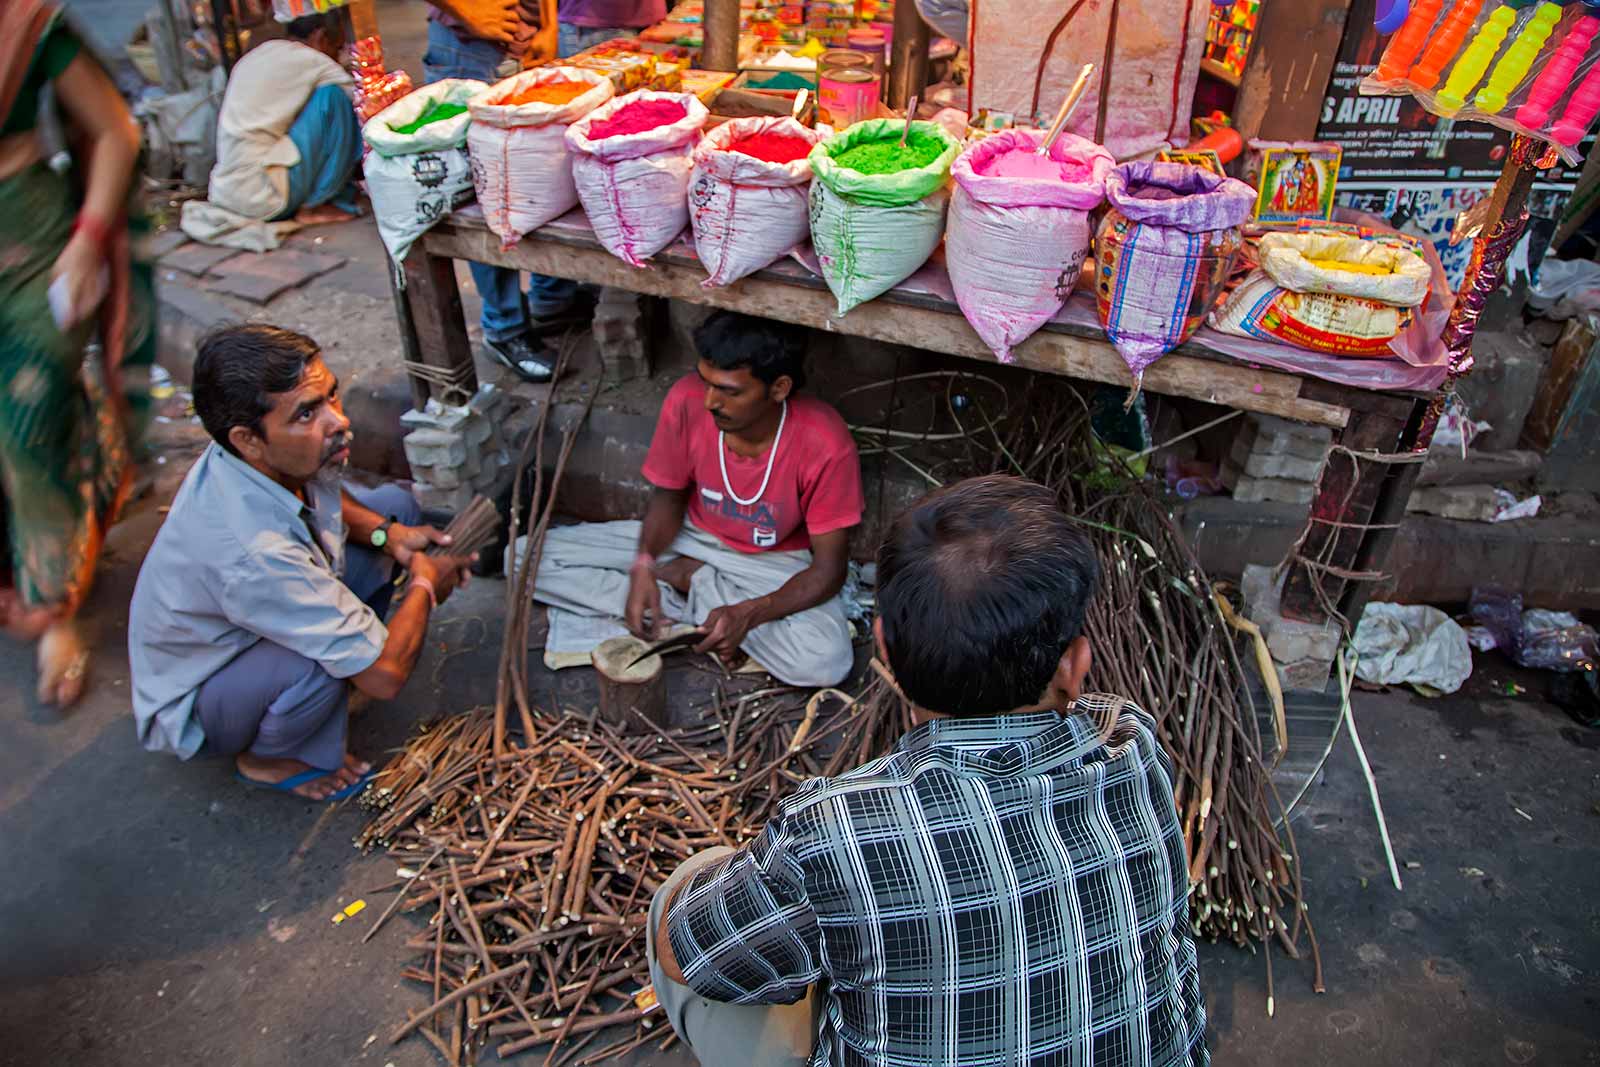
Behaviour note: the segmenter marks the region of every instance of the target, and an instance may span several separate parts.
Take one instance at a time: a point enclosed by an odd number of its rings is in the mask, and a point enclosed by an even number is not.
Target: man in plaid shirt
[[[704,1064],[998,1067],[1002,1065],[1207,1065],[1204,1016],[1189,918],[1185,849],[1173,798],[1172,767],[1155,739],[1152,717],[1123,699],[1080,692],[1092,658],[1082,622],[1098,576],[1092,548],[1044,487],[1012,477],[969,480],[928,496],[898,518],[879,553],[877,648],[915,709],[917,724],[889,754],[834,779],[813,779],[783,803],[759,837],[741,849],[709,849],[676,870],[652,901],[650,959],[656,993],[672,1026]]]

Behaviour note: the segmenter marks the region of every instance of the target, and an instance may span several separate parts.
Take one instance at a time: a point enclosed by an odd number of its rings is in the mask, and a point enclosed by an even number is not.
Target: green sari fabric
[[[0,497],[4,531],[9,542],[11,583],[29,606],[63,605],[74,611],[89,588],[102,540],[127,496],[134,475],[131,442],[141,438],[150,413],[149,378],[156,350],[153,275],[147,264],[135,264],[127,279],[126,313],[85,322],[64,333],[57,328],[47,299],[51,268],[68,241],[78,206],[70,180],[39,163],[0,183],[0,308]],[[107,321],[120,331],[121,363],[108,374],[100,353]]]

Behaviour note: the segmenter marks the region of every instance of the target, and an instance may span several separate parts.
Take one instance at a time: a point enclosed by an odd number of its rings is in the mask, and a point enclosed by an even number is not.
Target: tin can
[[[875,115],[878,102],[881,80],[870,67],[835,69],[819,77],[818,106],[827,117],[818,116],[840,130]]]
[[[866,55],[870,58],[874,70],[880,77],[885,73],[886,63],[886,42],[884,34],[877,30],[868,28],[849,30],[846,40],[846,49]]]

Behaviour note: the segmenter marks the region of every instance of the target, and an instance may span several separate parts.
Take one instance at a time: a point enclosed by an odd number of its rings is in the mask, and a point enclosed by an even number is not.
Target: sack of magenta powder
[[[1053,144],[1048,158],[1036,155],[1042,134],[1037,131],[1011,130],[996,134],[968,147],[951,166],[955,182],[946,234],[946,261],[956,299],[969,323],[1002,362],[1011,361],[1011,348],[1028,337],[1059,311],[1075,285],[1090,242],[1089,213],[1103,202],[1105,178],[1115,165],[1110,152],[1086,139],[1065,133]]]
[[[731,120],[708,133],[693,153],[694,165],[689,184],[689,212],[697,253],[709,276],[702,284],[706,288],[727,285],[776,261],[805,240],[808,232],[808,190],[813,172],[807,154],[823,136],[790,118],[755,117]]]
[[[1106,197],[1111,207],[1100,225],[1095,244],[1098,312],[1107,335],[1132,372],[1137,389],[1148,365],[1192,336],[1223,289],[1243,242],[1238,227],[1251,215],[1256,193],[1245,183],[1189,165],[1163,162],[1133,162],[1114,168],[1106,180]]]
[[[613,97],[614,89],[608,76],[576,67],[536,67],[501,82],[469,101],[472,121],[467,136],[476,195],[490,229],[500,237],[503,247],[510,247],[527,234],[579,205],[564,136],[570,125]]]
[[[693,94],[638,91],[605,103],[569,127],[564,138],[573,158],[573,176],[580,199],[598,240],[607,250],[637,268],[672,242],[688,222],[687,185],[693,164],[692,153],[709,114],[704,105]]]

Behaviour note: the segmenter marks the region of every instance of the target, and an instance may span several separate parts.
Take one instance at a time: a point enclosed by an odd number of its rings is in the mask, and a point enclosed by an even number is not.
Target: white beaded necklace
[[[727,470],[726,457],[725,432],[719,431],[719,460],[724,488],[728,496],[741,506],[750,506],[761,500],[768,486],[786,421],[787,411],[787,400],[782,405],[779,426],[770,451],[765,473],[760,486],[755,495],[748,499],[742,498],[732,489]]]

